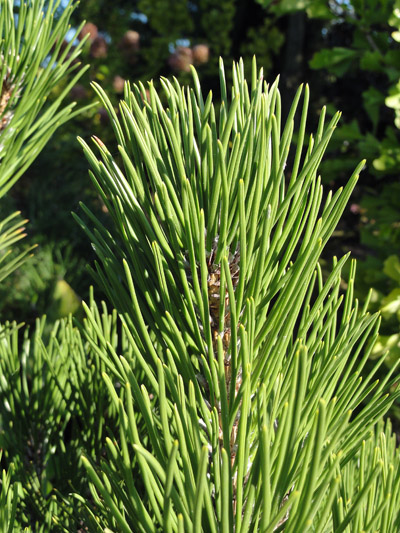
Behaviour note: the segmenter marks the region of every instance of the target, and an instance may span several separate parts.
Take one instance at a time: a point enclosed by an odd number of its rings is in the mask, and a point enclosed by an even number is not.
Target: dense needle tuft
[[[332,271],[325,276],[318,261],[339,220],[365,162],[359,163],[345,188],[326,194],[322,187],[318,167],[340,117],[337,113],[329,122],[322,111],[316,135],[306,136],[309,87],[299,87],[284,123],[277,80],[269,86],[253,61],[251,85],[245,80],[243,61],[232,66],[233,87],[228,89],[222,60],[220,64],[221,103],[217,113],[211,93],[204,97],[197,74],[193,68],[193,87],[182,88],[176,80],[161,79],[162,95],[149,83],[147,99],[145,86],[126,84],[118,115],[101,87],[93,85],[113,123],[120,160],[113,156],[118,150],[95,141],[96,152],[80,140],[92,170],[92,179],[112,219],[109,230],[84,206],[85,218],[75,217],[90,237],[99,259],[92,273],[118,311],[123,329],[129,333],[135,355],[129,359],[112,351],[112,372],[122,391],[117,390],[108,376],[104,378],[122,422],[119,447],[110,449],[107,476],[84,462],[99,495],[105,495],[111,479],[127,495],[133,492],[136,478],[145,480],[144,494],[133,499],[126,514],[114,519],[127,532],[143,520],[143,532],[152,524],[164,531],[269,532],[344,531],[356,510],[349,502],[344,510],[337,501],[340,493],[359,484],[359,449],[375,423],[400,392],[384,395],[396,383],[392,376],[381,386],[373,381],[373,371],[363,383],[358,380],[373,345],[367,339],[377,336],[378,316],[359,309],[353,291],[355,264],[351,265],[346,292],[341,295],[341,275],[348,256],[333,260]],[[350,468],[353,484],[340,477],[345,468]],[[361,406],[367,395],[377,409]],[[117,466],[119,454],[124,453],[124,471]],[[364,519],[357,514],[356,531]],[[375,517],[383,524],[384,514]],[[96,321],[88,309],[89,320]]]

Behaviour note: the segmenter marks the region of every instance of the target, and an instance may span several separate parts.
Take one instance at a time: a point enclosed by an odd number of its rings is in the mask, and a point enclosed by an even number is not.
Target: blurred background
[[[243,57],[249,73],[254,53],[266,79],[272,82],[279,74],[284,115],[299,84],[309,82],[311,93],[309,133],[315,130],[321,107],[325,105],[329,116],[341,109],[343,115],[320,171],[326,191],[344,184],[359,161],[367,157],[367,164],[343,219],[325,253],[326,268],[330,267],[332,255],[341,255],[350,249],[358,261],[357,294],[362,304],[372,286],[371,311],[382,310],[381,336],[372,356],[377,357],[388,349],[387,365],[391,366],[400,356],[400,148],[400,0],[395,0],[199,0],[82,0],[74,15],[74,25],[87,20],[79,38],[89,34],[82,61],[90,64],[90,70],[70,94],[70,99],[82,105],[97,101],[89,83],[96,80],[107,91],[117,108],[125,80],[144,83],[152,78],[157,85],[160,76],[177,77],[181,83],[191,83],[190,64],[197,68],[204,91],[212,90],[216,100],[219,94],[218,61],[222,55],[228,72],[232,61]],[[76,139],[78,135],[87,140],[96,134],[111,150],[115,149],[112,130],[105,110],[97,104],[60,129],[35,163],[12,190],[1,208],[0,219],[18,208],[28,220],[26,246],[37,243],[38,247],[33,258],[4,282],[0,289],[0,320],[14,319],[31,324],[45,312],[52,321],[71,312],[81,314],[81,299],[87,299],[91,280],[85,266],[95,259],[89,243],[71,216],[71,210],[80,213],[79,201],[83,202],[107,222],[107,212],[88,178],[86,161]]]

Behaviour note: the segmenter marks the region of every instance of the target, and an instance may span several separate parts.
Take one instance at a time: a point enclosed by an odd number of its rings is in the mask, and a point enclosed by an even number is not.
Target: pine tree
[[[130,340],[134,354],[117,353],[103,340],[104,380],[118,416],[119,434],[107,439],[107,456],[97,468],[88,457],[82,457],[90,477],[97,508],[104,511],[101,526],[122,531],[263,531],[305,532],[392,531],[398,529],[400,516],[394,502],[399,496],[398,454],[388,425],[385,435],[376,433],[379,421],[398,394],[394,367],[381,384],[373,378],[383,359],[367,377],[360,377],[377,335],[379,316],[371,315],[354,300],[355,261],[351,265],[345,293],[341,294],[341,271],[349,256],[333,260],[331,273],[325,278],[319,264],[320,255],[338,222],[365,162],[359,164],[345,188],[324,195],[317,169],[340,117],[337,113],[327,125],[322,109],[317,132],[305,141],[309,87],[299,87],[284,124],[277,81],[269,86],[253,62],[251,85],[245,81],[243,61],[233,65],[233,87],[226,86],[224,66],[220,63],[221,108],[216,112],[211,92],[204,98],[195,69],[193,89],[162,78],[163,98],[150,86],[126,84],[118,115],[101,87],[93,85],[113,124],[117,146],[108,147],[94,137],[98,155],[81,139],[91,169],[91,178],[112,218],[113,226],[106,229],[86,207],[86,222],[76,217],[90,238],[99,260],[92,273],[118,312],[122,328]],[[300,128],[294,138],[295,115],[300,106]],[[96,316],[86,307],[89,322],[96,329]]]
[[[162,95],[153,84],[126,84],[118,111],[99,84],[92,85],[112,122],[117,146],[107,146],[94,136],[94,150],[81,138],[80,142],[91,168],[90,176],[110,218],[108,227],[83,205],[83,215],[74,217],[88,235],[98,258],[91,272],[113,306],[111,310],[91,294],[83,321],[59,320],[48,336],[45,331],[46,317],[39,319],[33,332],[12,322],[0,327],[0,444],[3,473],[0,488],[0,528],[5,531],[238,532],[391,533],[400,529],[400,460],[390,423],[381,419],[400,393],[395,365],[381,382],[375,378],[384,356],[366,376],[364,369],[378,334],[379,318],[354,298],[355,264],[352,260],[345,284],[341,277],[349,255],[333,260],[331,271],[324,274],[318,260],[342,214],[365,162],[360,162],[344,189],[324,193],[318,168],[340,117],[338,113],[328,122],[323,108],[315,135],[306,136],[310,89],[299,87],[284,122],[278,83],[267,84],[254,59],[248,84],[242,60],[234,64],[230,77],[219,62],[221,106],[214,106],[212,92],[204,96],[196,70],[192,68],[193,84],[187,88],[175,80],[161,79]],[[58,3],[33,0],[16,8],[9,0],[0,0],[1,91],[0,96],[0,197],[6,193],[42,149],[52,132],[76,112],[61,102],[83,70],[79,70],[54,102],[46,106],[46,98],[55,85],[77,68],[75,61],[82,45],[72,48],[78,33],[65,44],[72,4],[57,18]],[[1,241],[4,251],[21,238],[21,223],[12,217],[3,222]],[[8,263],[3,251],[1,278],[21,264],[28,252]]]
[[[88,67],[81,68],[77,61],[84,42],[75,48],[71,48],[76,35],[68,43],[65,39],[69,30],[69,20],[75,6],[71,1],[59,15],[60,2],[31,0],[17,4],[11,0],[0,0],[0,201],[33,162],[57,128],[81,111],[73,111],[74,104],[64,105],[63,99]],[[20,267],[28,257],[34,246],[13,254],[13,246],[25,236],[24,230],[27,220],[22,220],[18,211],[0,222],[0,282],[4,280],[11,272]],[[18,504],[18,473],[12,463],[7,471],[3,470],[0,486],[0,528],[5,531],[12,531]],[[0,367],[2,406],[0,414],[0,433],[13,432],[13,424],[5,429],[14,381],[7,381],[7,371],[14,373],[15,366],[5,371],[6,361],[2,359]],[[0,325],[0,333],[5,351],[8,341],[16,343],[17,323]],[[51,103],[47,103],[49,95],[64,80],[65,88]],[[0,448],[4,448],[4,439],[0,439]]]

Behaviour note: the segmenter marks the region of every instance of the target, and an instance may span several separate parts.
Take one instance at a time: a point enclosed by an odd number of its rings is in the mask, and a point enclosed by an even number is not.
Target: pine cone
[[[107,55],[107,49],[108,49],[106,41],[103,36],[97,36],[93,41],[90,48],[90,55],[95,58],[105,58]]]
[[[12,118],[13,114],[12,109],[9,104],[10,100],[13,97],[18,98],[20,91],[16,86],[13,79],[10,68],[7,68],[5,76],[1,81],[0,100],[0,132],[5,129],[10,122]],[[5,61],[3,54],[0,57],[0,70]]]
[[[129,53],[136,52],[139,50],[140,34],[136,31],[128,30],[123,36],[119,44],[119,46],[124,52]]]
[[[203,44],[199,44],[193,47],[193,61],[194,65],[198,65],[203,64],[208,62],[209,58],[209,48],[207,45]]]
[[[114,89],[117,94],[119,94],[123,93],[124,89],[124,87],[125,79],[118,75],[116,75],[113,80],[113,82],[112,84]]]
[[[190,72],[190,66],[193,62],[193,53],[191,49],[187,47],[178,46],[173,54],[169,58],[168,62],[172,69],[178,71]]]
[[[98,27],[94,24],[90,22],[87,22],[83,27],[78,36],[78,38],[80,41],[87,35],[89,35],[88,41],[93,42],[98,36]]]

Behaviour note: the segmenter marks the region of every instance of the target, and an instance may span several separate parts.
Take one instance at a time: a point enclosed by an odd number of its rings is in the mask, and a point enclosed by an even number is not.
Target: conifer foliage
[[[61,1],[28,0],[24,2],[15,2],[11,0],[0,0],[0,201],[4,201],[4,196],[23,174],[44,147],[56,129],[74,115],[74,104],[64,105],[62,101],[87,67],[80,68],[78,58],[84,42],[72,49],[73,39],[68,43],[65,39],[69,30],[69,20],[75,5],[71,1],[61,10]],[[33,478],[29,476],[37,465],[32,468],[33,461],[27,450],[29,427],[33,427],[38,420],[31,414],[40,407],[33,401],[35,387],[40,389],[46,381],[44,377],[45,365],[35,349],[34,363],[28,356],[30,343],[28,339],[29,331],[25,332],[26,343],[18,345],[18,326],[15,322],[0,325],[1,350],[0,361],[0,459],[8,468],[2,471],[0,483],[0,530],[5,531],[21,531],[23,527],[36,521],[32,509],[25,515],[22,494],[34,501],[39,493],[42,502],[46,493],[46,476]],[[24,237],[25,221],[17,211],[0,222],[0,282],[26,260],[33,246],[13,254],[13,246]],[[33,441],[29,444],[35,448],[34,455],[40,455],[46,444]],[[51,524],[39,513],[40,529]],[[41,426],[35,433],[47,438]],[[45,405],[41,404],[42,420],[46,415]],[[47,389],[47,396],[52,396],[52,390]],[[39,321],[38,334],[42,330]],[[54,419],[50,418],[55,428]]]
[[[340,294],[341,271],[349,256],[334,260],[331,273],[325,280],[317,260],[337,224],[365,162],[360,163],[344,189],[324,195],[317,169],[340,116],[336,115],[327,125],[323,109],[316,134],[306,138],[309,87],[300,87],[284,123],[277,81],[267,85],[254,60],[250,85],[245,81],[243,63],[233,64],[233,88],[226,87],[224,65],[220,63],[221,106],[217,112],[211,93],[204,97],[194,68],[194,88],[181,87],[176,80],[161,79],[163,94],[158,94],[151,82],[148,87],[126,84],[118,116],[100,86],[94,86],[113,123],[117,146],[108,148],[96,137],[97,154],[81,139],[94,183],[113,220],[113,228],[105,228],[86,208],[86,222],[76,217],[90,237],[99,259],[92,273],[118,311],[123,329],[128,333],[136,354],[132,360],[111,350],[104,359],[109,371],[103,376],[119,418],[120,433],[107,441],[108,455],[97,468],[84,456],[95,499],[104,512],[106,526],[124,531],[326,531],[373,531],[377,523],[380,531],[390,531],[400,518],[390,503],[390,495],[399,491],[399,482],[388,474],[396,466],[394,448],[388,461],[386,445],[379,448],[379,460],[368,459],[369,473],[362,472],[374,427],[397,395],[390,373],[382,384],[374,380],[374,373],[360,377],[377,333],[379,318],[360,309],[353,295],[355,263],[351,265],[346,292]],[[294,141],[295,119],[299,107],[299,130]],[[375,513],[369,514],[369,498],[375,498]],[[350,498],[342,497],[357,486]],[[87,318],[95,324],[89,309]]]
[[[0,200],[32,163],[58,127],[72,117],[74,104],[62,105],[65,97],[87,67],[79,68],[78,58],[84,43],[72,49],[73,39],[68,42],[64,39],[69,29],[69,20],[74,7],[73,3],[69,2],[62,14],[58,13],[60,1],[29,0],[18,4],[12,0],[1,0],[0,7]],[[10,246],[23,237],[24,222],[15,213],[0,224],[0,281],[19,265],[28,251],[5,264],[4,259],[6,251],[10,251]],[[65,87],[48,105],[47,101],[53,90],[64,82]],[[76,70],[74,77],[69,76]]]
[[[113,123],[116,145],[107,147],[95,136],[93,147],[79,139],[91,168],[90,176],[110,216],[109,228],[84,206],[75,218],[89,237],[98,258],[91,272],[113,306],[111,311],[91,297],[83,322],[67,319],[57,322],[49,337],[45,332],[45,318],[38,320],[35,331],[20,333],[15,322],[2,325],[0,344],[0,445],[4,469],[0,486],[0,528],[5,531],[178,532],[346,533],[371,532],[391,533],[400,529],[400,457],[390,425],[381,419],[400,392],[394,366],[381,383],[375,376],[385,357],[367,374],[364,367],[378,334],[379,315],[371,315],[354,299],[355,262],[351,262],[346,282],[342,280],[343,267],[350,257],[334,258],[329,275],[324,274],[318,261],[343,212],[365,162],[360,163],[343,190],[323,192],[318,168],[340,116],[326,123],[323,108],[315,135],[307,135],[309,88],[300,86],[289,110],[282,110],[278,81],[268,85],[253,59],[251,80],[247,84],[242,61],[232,66],[233,87],[227,86],[222,59],[219,66],[220,92],[216,106],[212,94],[204,95],[195,68],[192,87],[182,87],[177,80],[161,79],[159,92],[153,84],[126,84],[118,111],[98,84],[92,85]],[[21,5],[16,18],[12,1],[0,0],[1,89],[0,174],[1,195],[5,193],[25,170],[56,127],[71,116],[71,109],[60,106],[74,79],[50,106],[44,106],[45,95],[72,69],[80,47],[63,46],[71,5],[56,19],[57,3],[33,0]],[[11,217],[6,224],[6,246],[13,244],[22,233]]]

